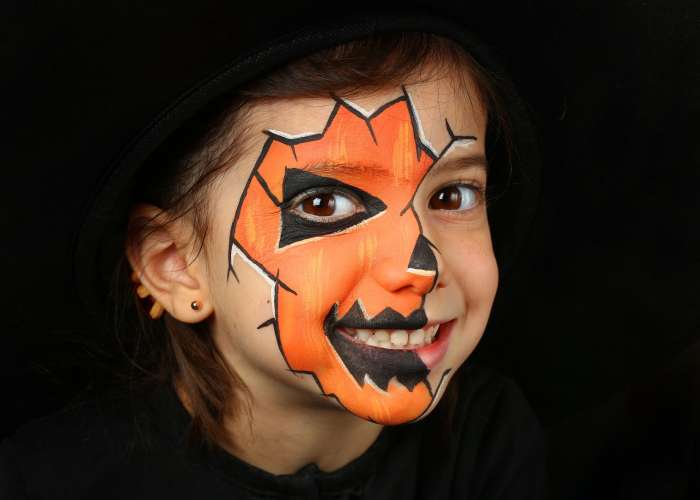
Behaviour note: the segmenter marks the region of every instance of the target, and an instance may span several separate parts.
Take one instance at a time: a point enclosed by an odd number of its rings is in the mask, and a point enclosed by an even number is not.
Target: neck
[[[344,410],[333,407],[324,407],[285,403],[277,404],[252,398],[251,403],[251,419],[241,416],[227,424],[237,449],[229,451],[243,461],[273,474],[292,474],[310,463],[314,463],[323,471],[329,472],[339,469],[364,453],[378,437],[382,426],[361,419]]]

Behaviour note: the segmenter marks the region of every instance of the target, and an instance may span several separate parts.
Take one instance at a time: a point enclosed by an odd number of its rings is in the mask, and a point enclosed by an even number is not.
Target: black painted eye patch
[[[360,189],[335,179],[316,175],[300,169],[286,168],[283,183],[283,197],[281,217],[281,233],[278,248],[306,239],[335,233],[351,227],[384,211],[387,207],[381,200]],[[299,194],[307,190],[320,187],[338,187],[355,194],[365,206],[365,211],[337,221],[326,223],[320,223],[308,220],[290,211],[289,206],[291,200]]]

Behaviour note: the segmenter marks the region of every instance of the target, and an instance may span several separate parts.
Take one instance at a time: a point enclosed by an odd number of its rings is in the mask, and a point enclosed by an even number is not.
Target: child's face
[[[439,400],[451,376],[471,353],[484,331],[497,287],[498,275],[481,188],[486,188],[485,141],[485,115],[474,96],[470,102],[449,78],[357,97],[350,102],[331,99],[293,99],[257,105],[250,120],[254,146],[223,178],[211,195],[213,224],[207,251],[208,287],[215,313],[212,324],[216,342],[256,398],[309,405],[337,405],[362,418],[383,424],[398,424],[424,417]]]

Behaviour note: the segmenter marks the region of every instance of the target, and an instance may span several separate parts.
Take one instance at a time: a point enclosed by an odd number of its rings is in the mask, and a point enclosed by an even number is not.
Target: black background
[[[653,407],[661,395],[683,385],[698,360],[690,349],[700,333],[700,125],[700,8],[695,1],[627,1],[546,3],[496,2],[490,7],[475,7],[474,15],[486,14],[498,33],[511,33],[511,39],[485,36],[500,49],[520,90],[538,117],[544,158],[543,192],[534,227],[512,275],[502,282],[487,332],[474,357],[495,365],[518,381],[550,434],[554,495],[564,498],[601,486],[601,469],[620,458],[620,439],[638,415]],[[80,200],[69,193],[86,188],[71,165],[86,162],[91,147],[114,152],[170,99],[166,94],[159,103],[140,80],[123,71],[161,65],[178,79],[177,61],[195,57],[214,68],[219,54],[188,53],[187,39],[205,30],[214,45],[235,38],[220,11],[172,5],[103,4],[98,12],[90,3],[46,3],[39,5],[3,5],[2,58],[3,140],[3,298],[5,331],[0,356],[3,408],[0,435],[11,433],[22,422],[60,407],[89,381],[99,367],[99,339],[90,336],[91,326],[61,270],[54,269],[66,256],[47,252],[45,242],[68,237],[63,222],[53,218],[58,208],[43,201],[65,191],[62,203],[75,206]],[[170,51],[162,51],[154,27],[183,35]],[[98,126],[104,115],[122,121],[117,135]],[[151,101],[122,112],[119,105],[125,97],[136,102],[150,95]],[[642,406],[631,411],[624,401],[641,393]],[[662,376],[682,363],[689,369],[667,379]],[[680,393],[681,412],[696,394]],[[27,172],[41,164],[51,175]],[[222,10],[236,16],[233,2]],[[111,64],[94,63],[107,56]]]

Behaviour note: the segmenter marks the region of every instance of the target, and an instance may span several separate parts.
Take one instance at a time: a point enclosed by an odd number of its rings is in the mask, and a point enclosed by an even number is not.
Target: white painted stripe
[[[359,229],[360,228],[371,221],[385,214],[388,210],[383,210],[383,211],[348,228],[335,232],[320,236],[310,238],[298,241],[287,245],[281,248],[276,248],[274,253],[281,253],[287,250],[287,249],[302,245],[316,241],[328,236],[334,236],[349,233]],[[279,237],[277,245],[279,246]]]
[[[410,108],[411,108],[411,112],[415,119],[418,130],[417,130],[419,138],[422,144],[428,148],[436,158],[438,156],[438,152],[435,148],[425,136],[422,124],[419,116],[409,92],[406,89],[406,94]]]
[[[374,109],[369,111],[365,109],[359,105],[349,100],[345,99],[341,99],[343,102],[361,114],[366,118],[369,118],[374,112],[377,108]]]
[[[256,272],[260,275],[271,288],[271,305],[273,317],[275,317],[275,309],[274,305],[275,301],[275,280],[271,279],[267,273],[259,266],[247,257],[236,244],[233,244],[231,249],[230,264],[233,269],[234,265],[235,257],[238,256]]]
[[[413,274],[423,276],[433,276],[437,273],[436,272],[435,270],[425,270],[421,269],[407,268],[407,272]]]
[[[470,146],[477,141],[474,139],[468,139],[459,139],[452,142],[447,149],[442,155],[441,160],[447,156],[451,153],[458,148],[466,148]]]
[[[288,139],[297,139],[304,138],[316,135],[322,132],[312,132],[297,134],[291,134],[277,130],[272,129],[268,129],[265,131],[271,134],[282,137]]]
[[[357,301],[359,307],[365,319],[369,320],[370,319],[367,312],[366,308],[361,298],[358,298]]]
[[[365,373],[364,382],[365,384],[369,384],[372,387],[378,392],[386,394],[388,394],[388,391],[386,391],[377,386],[376,384],[367,373]],[[388,385],[387,383],[387,387],[388,389]]]

